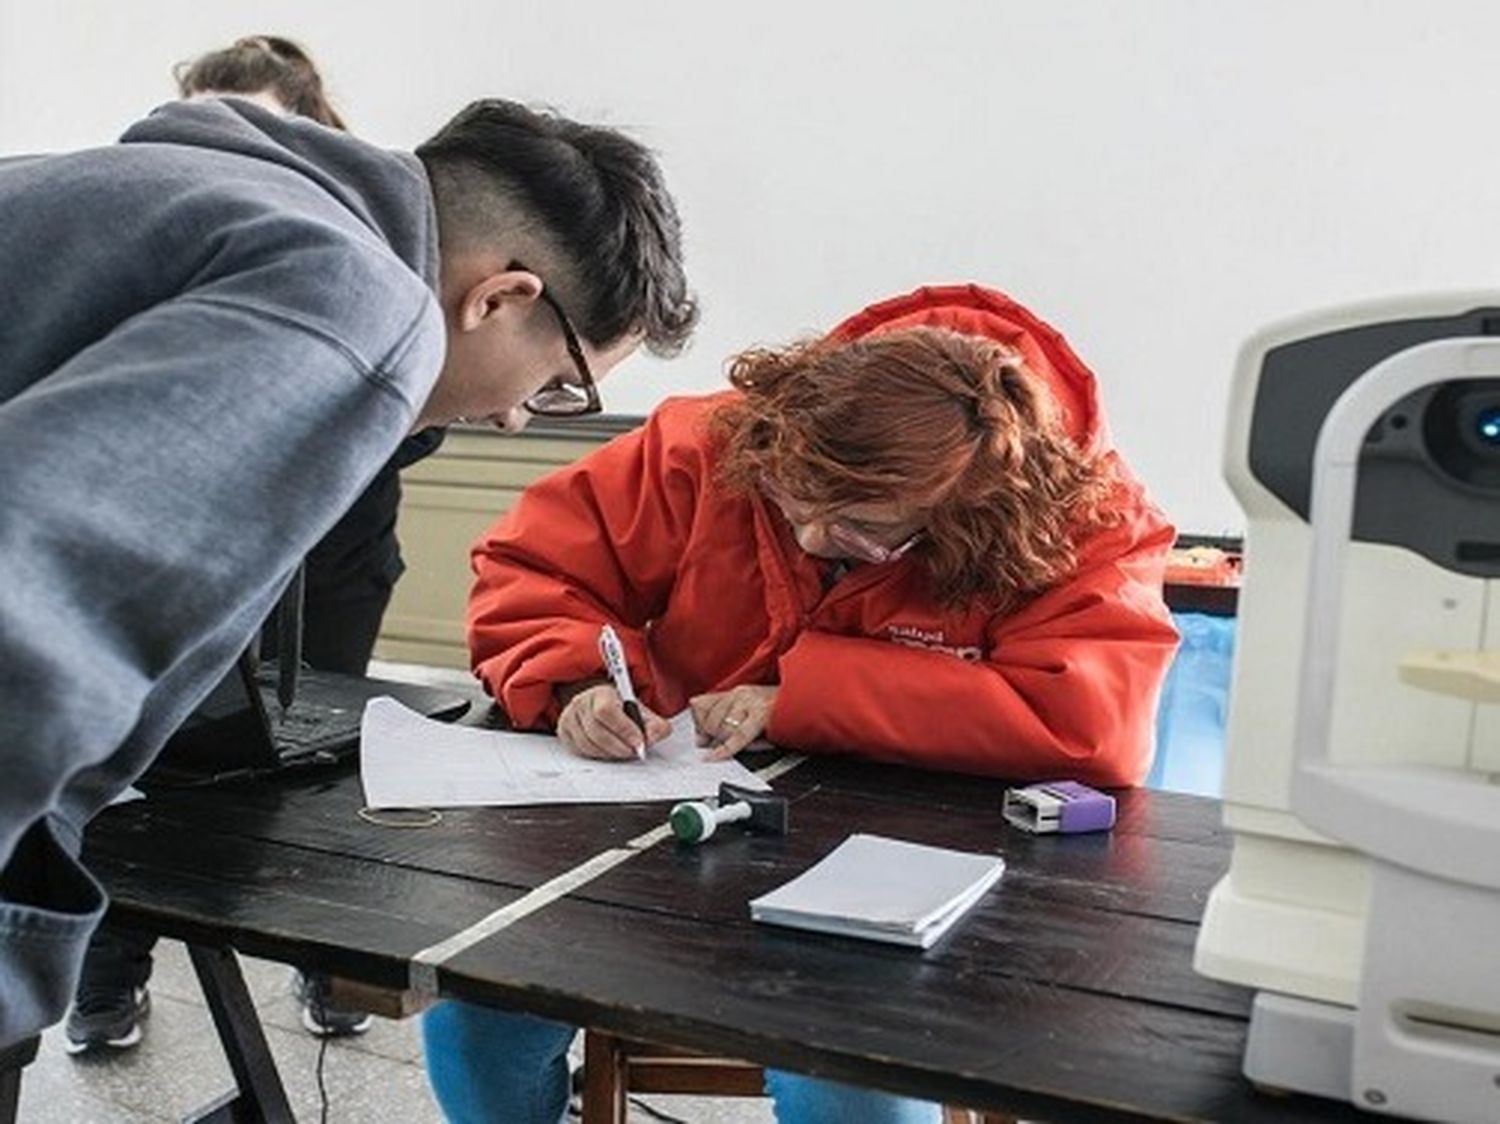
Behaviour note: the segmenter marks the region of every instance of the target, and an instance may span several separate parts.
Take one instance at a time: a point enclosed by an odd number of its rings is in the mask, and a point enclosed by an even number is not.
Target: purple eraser
[[[1006,820],[1015,826],[1032,833],[1075,833],[1109,830],[1115,822],[1115,801],[1112,796],[1075,781],[1044,782],[1006,791],[1002,811]]]

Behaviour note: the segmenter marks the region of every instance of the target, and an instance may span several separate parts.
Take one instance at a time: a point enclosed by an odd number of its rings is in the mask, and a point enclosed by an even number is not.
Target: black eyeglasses
[[[521,403],[524,409],[536,416],[571,417],[598,413],[602,411],[602,403],[592,374],[573,325],[559,303],[544,286],[539,295],[556,316],[564,338],[566,348],[579,378],[578,382],[566,382],[555,378]],[[512,261],[506,269],[531,271],[518,261]]]

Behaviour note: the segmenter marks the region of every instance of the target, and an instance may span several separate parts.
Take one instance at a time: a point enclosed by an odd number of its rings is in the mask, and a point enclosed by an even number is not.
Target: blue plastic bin
[[[1226,720],[1236,622],[1234,618],[1197,613],[1172,614],[1183,639],[1164,684],[1158,710],[1155,758],[1146,782],[1148,787],[1217,797],[1221,795]]]

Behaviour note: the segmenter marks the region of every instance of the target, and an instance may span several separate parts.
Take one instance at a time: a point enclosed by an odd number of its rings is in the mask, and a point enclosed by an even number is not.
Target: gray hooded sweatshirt
[[[70,154],[0,161],[0,900],[0,1047],[56,1021],[64,1013],[88,939],[105,906],[99,886],[75,860],[82,825],[147,766],[165,739],[243,648],[302,556],[338,518],[407,433],[441,366],[445,332],[436,299],[437,237],[431,191],[420,162],[241,99],[169,104],[129,130],[118,145]]]

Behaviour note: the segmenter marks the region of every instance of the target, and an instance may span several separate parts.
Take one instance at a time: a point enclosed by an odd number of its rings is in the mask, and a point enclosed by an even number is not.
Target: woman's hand
[[[730,759],[764,733],[779,688],[773,686],[743,685],[724,692],[708,693],[693,697],[690,705],[700,745],[714,745],[714,749],[705,756],[705,760],[713,761]]]
[[[612,684],[593,684],[573,693],[560,714],[557,726],[558,737],[570,750],[587,757],[601,759],[633,759],[640,755],[641,732],[626,712],[619,694]],[[663,739],[671,732],[670,723],[642,705],[641,713],[644,720],[647,746]]]

